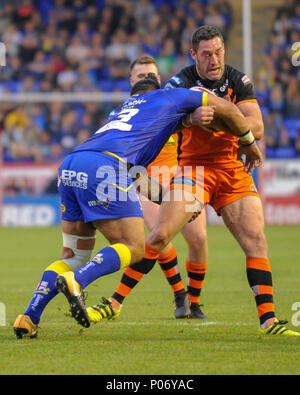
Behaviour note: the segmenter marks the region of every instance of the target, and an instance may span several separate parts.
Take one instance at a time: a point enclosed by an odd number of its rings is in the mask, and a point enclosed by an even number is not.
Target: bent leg
[[[153,228],[146,239],[147,244],[152,248],[161,252],[167,245],[183,227],[193,216],[193,212],[189,212],[189,207],[193,205],[196,212],[196,206],[199,207],[195,198],[188,192],[176,189],[171,191],[165,196],[160,208],[158,215]]]
[[[63,239],[63,250],[60,259],[52,263],[46,268],[30,302],[24,314],[29,316],[34,324],[38,324],[40,321],[42,313],[50,301],[57,295],[58,291],[55,283],[57,276],[67,271],[74,271],[87,262],[94,247],[95,241],[95,230],[88,224],[86,224],[82,221],[62,221]]]
[[[106,238],[109,241],[110,245],[102,249],[88,262],[82,267],[75,271],[75,279],[83,289],[100,277],[112,273],[128,266],[136,262],[141,260],[144,255],[145,242],[144,225],[143,218],[134,217],[124,218],[94,221],[93,224]]]
[[[146,254],[143,260],[139,263],[139,267],[135,266],[131,269],[133,269],[146,274],[154,267],[156,260],[158,260],[159,265],[175,296],[185,291],[183,282],[179,270],[177,252],[172,242],[169,242],[164,249],[157,254],[147,253],[150,249],[146,247]],[[146,225],[150,231],[153,229],[160,207],[157,203],[152,202],[145,198],[141,199],[141,203]],[[125,275],[129,276],[128,270],[125,270]],[[131,284],[135,284],[134,280]],[[123,278],[126,282],[126,277]],[[130,284],[127,281],[127,286]],[[122,290],[124,292],[126,288]]]

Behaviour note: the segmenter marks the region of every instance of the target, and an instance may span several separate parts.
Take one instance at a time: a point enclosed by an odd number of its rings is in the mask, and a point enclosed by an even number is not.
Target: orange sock
[[[204,284],[204,280],[207,268],[207,263],[203,264],[194,263],[190,262],[187,259],[186,264],[186,268],[188,277],[187,282],[188,286],[187,287],[188,296],[190,300],[191,303],[194,303],[199,304],[201,291]]]
[[[180,273],[178,264],[177,253],[174,247],[171,250],[163,254],[159,255],[158,261],[162,270],[174,293],[174,294],[178,294],[184,292],[184,285],[182,281]]]
[[[269,260],[265,258],[260,258],[246,257],[246,264],[247,276],[249,284],[253,292],[255,299],[259,318],[261,327],[267,320],[275,318],[274,306],[273,299],[273,290],[272,279],[271,266]]]
[[[145,251],[145,255],[143,260],[130,266],[126,268],[124,272],[120,282],[115,292],[111,297],[116,300],[121,304],[122,304],[124,300],[144,276],[146,274],[151,271],[154,266],[159,255],[159,251],[153,249],[146,244]]]

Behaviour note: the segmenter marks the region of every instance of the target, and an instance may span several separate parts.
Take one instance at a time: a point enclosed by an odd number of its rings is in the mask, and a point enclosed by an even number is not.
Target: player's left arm
[[[245,101],[237,104],[238,109],[239,109],[244,116],[247,121],[250,128],[256,140],[260,140],[263,137],[264,133],[264,127],[262,115],[260,108],[257,102],[253,100],[254,101]]]
[[[245,74],[236,72],[238,73],[232,75],[235,82],[235,90],[236,100],[235,104],[244,116],[247,121],[256,140],[260,140],[263,136],[264,132],[263,120],[261,111],[258,103],[256,99],[255,90],[254,86],[251,80]]]

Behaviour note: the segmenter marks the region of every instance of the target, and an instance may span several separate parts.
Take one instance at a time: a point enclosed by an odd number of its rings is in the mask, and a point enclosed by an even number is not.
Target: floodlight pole
[[[242,13],[243,38],[243,63],[244,73],[252,80],[253,75],[252,70],[252,24],[251,17],[252,13],[251,6],[252,0],[243,0]]]

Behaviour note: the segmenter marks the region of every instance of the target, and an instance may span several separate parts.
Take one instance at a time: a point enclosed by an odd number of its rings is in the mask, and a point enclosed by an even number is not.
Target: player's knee
[[[149,234],[149,235],[147,239],[147,244],[152,248],[160,251],[164,249],[168,244],[170,241],[169,233],[168,233],[167,229],[163,228],[164,227],[160,227],[155,229]]]
[[[268,255],[268,247],[265,235],[263,231],[264,230],[252,230],[252,232],[248,233],[247,236],[244,241],[244,249],[247,256],[256,256],[253,254],[260,254],[264,256]]]
[[[193,232],[189,232],[188,235],[185,235],[185,238],[188,245],[190,249],[197,250],[202,250],[207,244],[207,234],[206,229],[201,229],[201,231]]]

